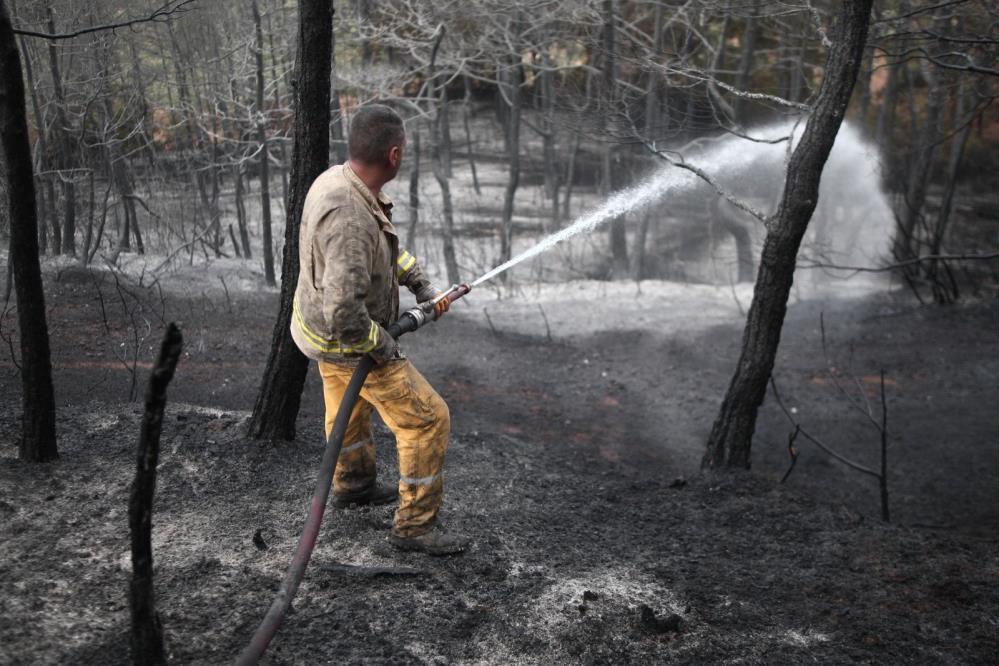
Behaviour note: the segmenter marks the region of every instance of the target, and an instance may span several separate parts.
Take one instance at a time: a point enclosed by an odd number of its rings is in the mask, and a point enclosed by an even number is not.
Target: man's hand
[[[440,318],[445,313],[449,311],[450,305],[450,301],[448,298],[444,298],[437,302],[434,306],[435,320]],[[439,292],[437,296],[439,297],[443,292]]]

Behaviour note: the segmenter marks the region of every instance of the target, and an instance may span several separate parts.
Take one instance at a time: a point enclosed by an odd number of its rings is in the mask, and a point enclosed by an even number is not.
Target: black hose
[[[278,591],[264,618],[236,662],[237,666],[250,666],[258,663],[281,624],[302,579],[314,548],[331,488],[332,479],[349,420],[360,394],[361,389],[374,364],[372,357],[364,356],[360,361],[351,378],[341,400],[332,430],[327,442],[316,483],[308,516],[291,563]],[[416,329],[422,322],[407,313],[388,329],[389,334],[394,338]]]

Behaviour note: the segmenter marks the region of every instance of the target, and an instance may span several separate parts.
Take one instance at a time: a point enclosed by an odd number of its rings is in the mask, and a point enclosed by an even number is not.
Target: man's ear
[[[397,145],[393,145],[390,149],[388,153],[388,157],[389,163],[393,168],[398,166],[401,162],[402,158],[402,147]]]

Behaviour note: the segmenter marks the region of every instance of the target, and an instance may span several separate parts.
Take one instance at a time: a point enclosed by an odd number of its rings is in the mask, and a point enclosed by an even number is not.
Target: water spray
[[[405,312],[387,331],[395,338],[418,329],[436,318],[435,306],[445,299],[452,303],[469,293],[471,289],[581,233],[592,231],[600,224],[676,192],[696,187],[701,180],[691,172],[667,165],[637,185],[617,192],[602,204],[577,218],[571,225],[545,238],[532,247],[490,270],[470,283],[455,284],[438,296]],[[346,389],[325,449],[308,516],[288,571],[271,605],[248,645],[237,661],[240,666],[257,664],[283,620],[301,581],[315,545],[331,487],[332,478],[349,419],[366,378],[374,365],[372,357],[366,355],[360,361]],[[699,154],[698,161],[716,177],[725,172],[740,172],[751,167],[767,150],[780,157],[784,149],[778,146],[759,144],[753,150],[736,141],[720,141]],[[779,133],[777,137],[791,133],[794,124],[787,123],[762,130],[761,134]],[[854,158],[846,161],[855,170]],[[859,137],[850,141],[860,147]]]

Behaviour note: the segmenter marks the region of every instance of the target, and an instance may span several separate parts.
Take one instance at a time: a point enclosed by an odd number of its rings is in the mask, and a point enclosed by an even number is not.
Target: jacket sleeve
[[[334,337],[340,344],[344,353],[371,353],[377,360],[388,358],[395,346],[395,342],[385,329],[370,317],[365,302],[371,283],[372,262],[377,240],[376,232],[354,209],[351,204],[330,212],[323,224],[323,232],[315,238],[325,258],[326,268],[323,278],[323,311]]]
[[[417,261],[416,257],[404,248],[400,248],[396,264],[396,274],[399,284],[406,287],[415,295],[418,302],[423,302],[431,299],[437,295],[438,291],[424,274]]]

